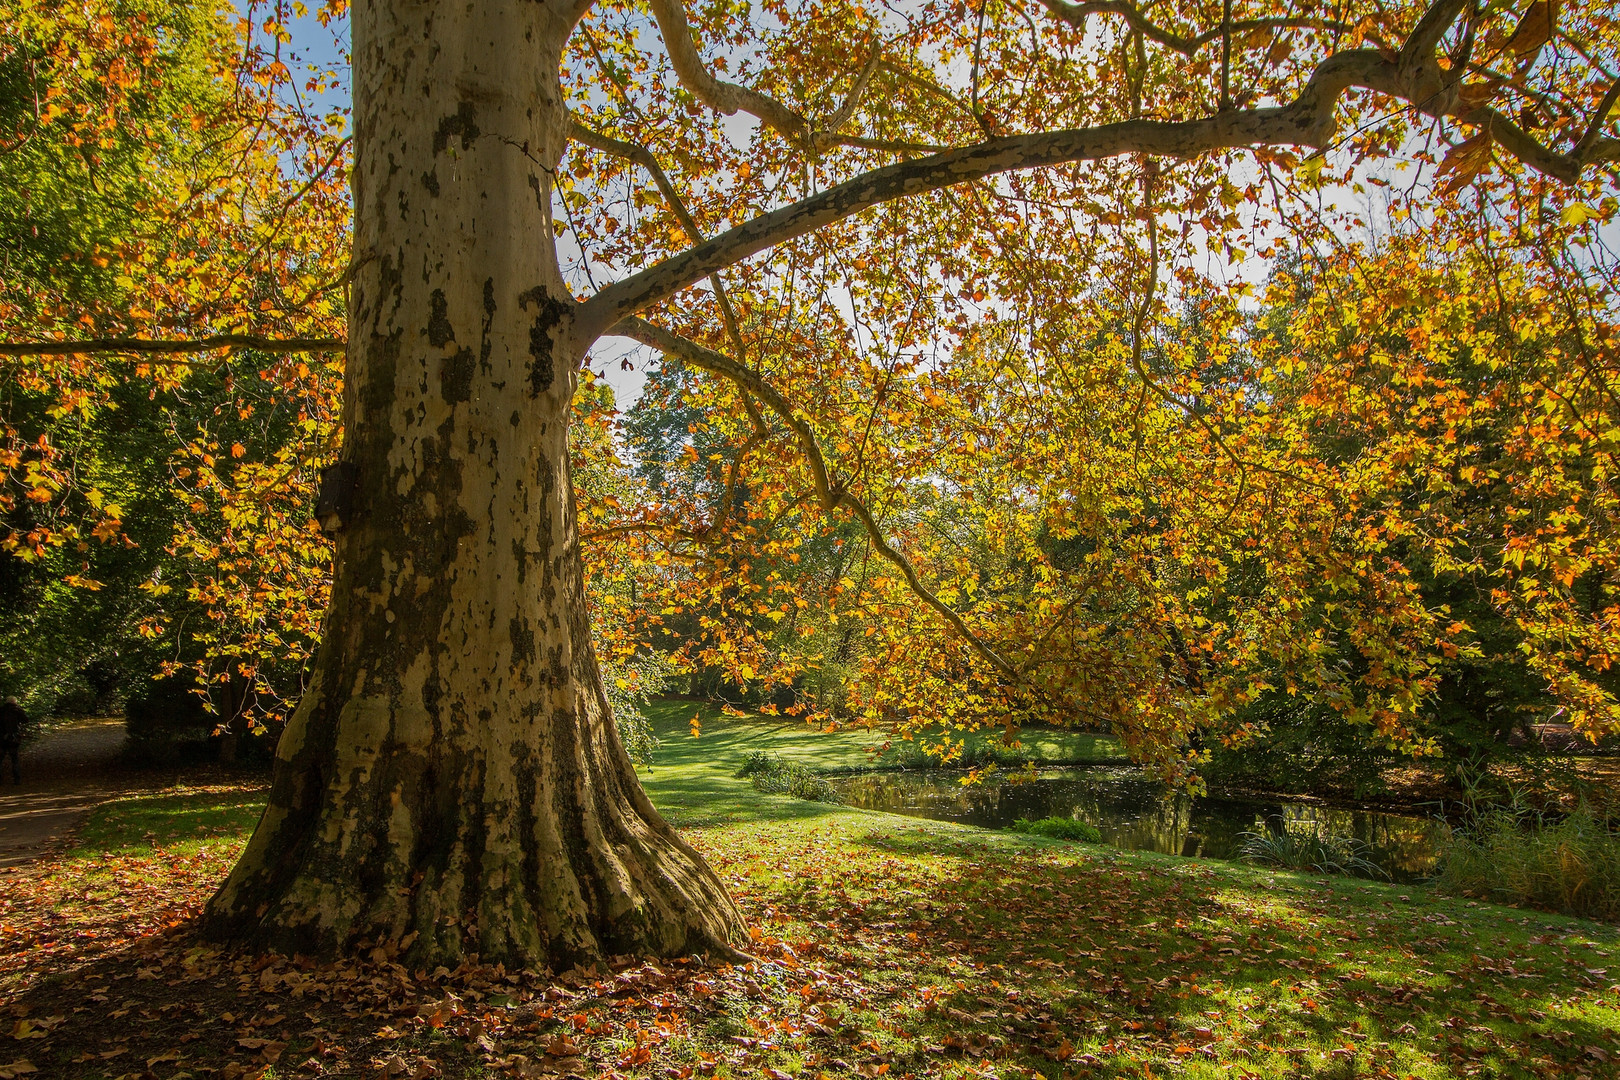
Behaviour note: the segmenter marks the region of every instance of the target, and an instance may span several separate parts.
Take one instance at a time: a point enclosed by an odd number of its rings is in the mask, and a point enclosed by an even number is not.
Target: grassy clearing
[[[739,761],[751,751],[768,751],[798,762],[821,774],[833,774],[871,769],[937,767],[916,742],[893,739],[885,730],[853,729],[828,734],[797,719],[756,716],[741,719],[725,716],[712,706],[688,701],[662,700],[643,708],[661,744],[651,760],[654,775],[662,763],[678,769],[707,754],[736,755]],[[1017,746],[1005,745],[1001,731],[955,732],[953,736],[965,742],[963,761],[968,764],[1049,765],[1117,763],[1127,760],[1122,744],[1110,735],[1050,730],[1027,730],[1020,733]],[[689,728],[694,715],[700,720],[700,735],[694,739]]]
[[[220,844],[235,842],[255,826],[263,806],[263,784],[244,782],[193,787],[179,786],[154,794],[133,795],[115,799],[98,808],[78,833],[76,846],[69,852],[69,859],[81,860],[111,857],[194,856]]]
[[[760,748],[772,728],[733,720],[706,722],[700,739],[680,741],[667,717],[663,751],[645,785],[655,802],[678,823],[691,826],[768,934],[857,971],[871,997],[850,1018],[898,1071],[963,1076],[993,1068],[1046,1076],[1421,1077],[1620,1076],[1620,983],[1608,978],[1620,933],[1600,924],[1437,896],[1432,890],[1089,847],[762,795],[731,775],[734,756]],[[788,1073],[804,1065],[787,1050],[758,1062]],[[778,752],[795,754],[791,731]]]
[[[252,824],[257,792],[179,792],[103,809],[33,904],[63,903],[60,916],[8,899],[7,926],[52,927],[23,963],[0,962],[0,988],[47,1027],[41,1039],[16,1045],[52,1076],[140,1075],[250,1077],[420,1075],[466,1076],[807,1077],[825,1076],[1315,1078],[1605,1077],[1620,1072],[1620,984],[1610,978],[1620,934],[1601,924],[1447,898],[1422,889],[1159,856],[884,815],[761,793],[736,774],[748,750],[835,757],[849,749],[814,747],[790,729],[709,717],[695,741],[679,708],[660,717],[664,747],[643,779],[653,799],[707,853],[751,919],[759,963],[730,969],[668,963],[563,977],[471,970],[435,978],[381,961],[324,968],[210,953],[177,933],[148,935],[91,961],[76,933],[112,900],[84,901],[72,886],[90,866],[155,884],[188,857],[207,871],[171,881],[169,910],[195,910]],[[162,925],[153,900],[119,894],[141,926]],[[76,968],[72,980],[39,977]]]

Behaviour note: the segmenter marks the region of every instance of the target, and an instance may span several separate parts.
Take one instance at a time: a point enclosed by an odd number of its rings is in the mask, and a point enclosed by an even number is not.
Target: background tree
[[[335,289],[347,219],[340,117],[315,114],[281,98],[294,82],[280,24],[257,8],[229,21],[211,5],[121,0],[62,12],[31,4],[0,5],[5,32],[0,51],[0,172],[9,191],[0,219],[5,266],[0,319],[12,340],[80,334],[104,336],[226,333],[236,351],[23,354],[10,362],[4,388],[0,550],[6,551],[4,679],[37,709],[113,707],[126,695],[145,695],[155,674],[185,670],[178,684],[207,690],[217,719],[262,724],[300,689],[302,662],[317,635],[327,555],[301,504],[323,449],[329,454],[337,366],[284,351],[241,353],[260,330],[282,339],[292,311],[305,331],[342,311]],[[330,73],[302,72],[303,91],[316,91]]]

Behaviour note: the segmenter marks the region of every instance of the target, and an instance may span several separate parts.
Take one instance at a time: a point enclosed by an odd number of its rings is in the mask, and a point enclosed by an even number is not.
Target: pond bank
[[[835,797],[846,805],[993,829],[1007,829],[1020,819],[1071,818],[1097,827],[1104,842],[1118,848],[1181,856],[1230,860],[1240,857],[1247,835],[1256,832],[1284,832],[1353,841],[1392,881],[1415,882],[1431,876],[1450,831],[1434,818],[1361,810],[1344,810],[1288,799],[1241,800],[1222,797],[1195,797],[1160,783],[1136,768],[1091,767],[1040,770],[1033,779],[994,779],[966,787],[954,776],[923,772],[875,774],[829,780]]]

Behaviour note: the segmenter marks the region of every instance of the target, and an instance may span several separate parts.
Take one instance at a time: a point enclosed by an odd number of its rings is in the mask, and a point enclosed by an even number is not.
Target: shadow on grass
[[[925,942],[941,984],[923,1027],[930,1038],[960,1040],[964,1018],[1025,1024],[1054,1058],[1144,1056],[1195,1066],[1240,1062],[1264,1075],[1354,1076],[1386,1068],[1402,1075],[1533,1077],[1605,1069],[1620,1056],[1613,1005],[1603,1001],[1602,947],[1620,945],[1620,933],[1594,923],[1443,900],[1418,890],[1356,882],[1332,882],[1192,860],[1145,856],[1088,844],[984,842],[977,836],[899,829],[850,838],[856,857],[839,868],[850,876],[871,860],[894,878],[857,902],[867,926],[893,925],[900,944]],[[812,923],[847,917],[850,892],[816,885],[792,890],[796,917]],[[984,996],[984,977],[964,985],[948,977],[969,966],[1016,990],[998,1001]],[[932,880],[908,872],[927,867]]]
[[[678,1003],[696,1046],[728,1055],[763,1002],[815,1036],[833,1075],[853,1075],[839,1054],[907,1073],[963,1076],[995,1061],[1051,1076],[1146,1076],[1216,1077],[1495,1076],[1612,1075],[1620,1020],[1603,974],[1620,933],[1593,923],[1438,898],[1427,890],[1309,877],[949,826],[760,794],[735,770],[769,726],[716,724],[699,739],[667,746],[643,781],[656,804],[678,824],[716,827],[693,838],[729,879],[762,933],[792,937],[792,966],[762,965],[720,1009],[707,995]],[[327,1074],[372,1075],[392,1053],[432,1055],[444,1076],[475,1075],[484,1067],[468,1035],[400,1034],[438,988],[411,987],[402,973],[343,964],[325,996],[303,992],[244,958],[199,961],[182,920],[215,886],[262,809],[262,787],[222,785],[132,796],[98,808],[73,854],[106,863],[37,905],[27,965],[10,969],[25,988],[10,997],[22,1015],[66,1020],[26,1050],[47,1075],[106,1076],[181,1044],[190,1062],[255,1064],[258,1043],[280,1041],[289,1066],[314,1051],[313,1030],[351,1056]],[[98,1011],[74,1012],[101,992],[124,1017],[110,1033]],[[646,1063],[648,1076],[691,1062],[685,1048]],[[381,987],[367,1017],[355,1017],[356,992]],[[613,1063],[640,1039],[614,1046],[597,1064]],[[592,1024],[622,1011],[618,1003],[592,1014]],[[652,1025],[650,1004],[636,1021]]]
[[[292,1075],[291,1065],[302,1075],[368,1077],[397,1075],[379,1064],[386,1058],[408,1062],[402,1075],[490,1076],[474,1044],[418,1024],[413,1031],[395,1015],[439,1004],[445,991],[432,983],[406,978],[397,969],[351,964],[335,970],[281,957],[228,951],[198,936],[188,923],[127,944],[69,970],[51,974],[10,999],[13,1013],[30,1017],[45,1036],[19,1046],[34,1075],[72,1080],[203,1075],[271,1078]],[[99,1007],[84,1009],[87,998]]]

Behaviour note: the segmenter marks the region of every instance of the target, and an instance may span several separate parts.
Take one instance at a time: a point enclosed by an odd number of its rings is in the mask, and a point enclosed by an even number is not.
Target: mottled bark
[[[345,393],[345,459],[356,469],[355,499],[338,537],[333,597],[311,684],[280,742],[269,806],[242,859],[209,906],[206,925],[217,934],[304,953],[338,953],[368,943],[401,943],[415,961],[444,961],[471,954],[517,966],[564,966],[618,953],[670,955],[725,949],[742,923],[718,879],[648,804],[615,732],[590,641],[567,456],[567,421],[580,342],[552,245],[551,179],[568,136],[557,65],[574,13],[563,5],[505,0],[456,7],[371,0],[353,9],[356,256]]]

